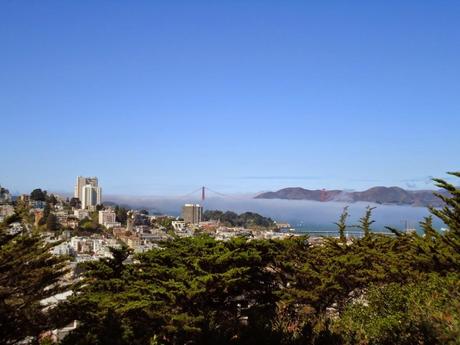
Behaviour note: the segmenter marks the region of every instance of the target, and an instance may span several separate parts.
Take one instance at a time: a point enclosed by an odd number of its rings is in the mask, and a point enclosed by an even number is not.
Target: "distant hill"
[[[308,200],[328,202],[329,201],[356,202],[360,201],[384,204],[422,206],[432,206],[437,207],[442,205],[441,200],[434,196],[432,190],[427,190],[409,191],[399,187],[387,187],[377,186],[361,192],[337,190],[310,190],[298,187],[285,188],[274,192],[267,192],[257,195],[255,199],[276,199],[299,200]]]
[[[230,211],[225,212],[217,210],[206,210],[203,214],[203,221],[215,220],[219,220],[222,224],[229,226],[235,227],[256,228],[263,228],[267,229],[275,227],[275,222],[270,218],[265,217],[257,213],[247,212],[240,214],[235,213]]]

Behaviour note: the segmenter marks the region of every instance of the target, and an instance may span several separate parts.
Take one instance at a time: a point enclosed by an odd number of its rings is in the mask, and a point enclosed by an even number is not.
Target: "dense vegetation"
[[[0,344],[14,344],[28,337],[35,339],[43,332],[49,329],[54,323],[52,313],[40,302],[68,289],[65,285],[59,284],[60,279],[67,271],[65,259],[51,255],[50,250],[54,244],[45,244],[37,233],[17,235],[11,235],[6,232],[6,227],[9,221],[0,224]]]
[[[283,344],[459,344],[460,338],[460,189],[442,180],[435,180],[438,186],[449,193],[439,195],[445,206],[430,211],[447,225],[448,230],[442,233],[433,228],[430,216],[422,222],[424,234],[403,233],[393,229],[394,237],[372,233],[372,208],[368,208],[358,224],[348,225],[346,209],[337,224],[342,235],[348,226],[358,226],[365,234],[362,238],[350,241],[343,236],[325,239],[321,244],[311,245],[305,236],[279,241],[246,240],[238,238],[227,242],[219,242],[205,236],[173,240],[163,244],[163,249],[146,252],[129,259],[130,252],[127,248],[113,249],[113,258],[85,264],[85,278],[74,289],[74,294],[64,303],[42,315],[40,310],[34,309],[26,317],[49,321],[50,327],[77,319],[80,326],[63,340],[64,344]],[[20,238],[3,240],[1,244],[0,289],[13,295],[14,286],[4,276],[16,268],[7,265],[9,258],[16,257],[11,248]],[[11,335],[4,343],[11,343],[16,330],[4,326],[13,313],[11,304],[15,298],[3,298],[0,312],[2,333]],[[35,269],[46,266],[44,262],[36,262]],[[19,268],[26,274],[30,268],[23,265]],[[26,315],[18,314],[18,322],[23,322]]]
[[[270,218],[264,217],[259,214],[251,212],[246,212],[239,215],[233,212],[229,211],[225,212],[217,210],[208,210],[203,213],[203,221],[214,220],[221,221],[221,224],[232,227],[258,228],[271,228],[275,226],[274,221]]]

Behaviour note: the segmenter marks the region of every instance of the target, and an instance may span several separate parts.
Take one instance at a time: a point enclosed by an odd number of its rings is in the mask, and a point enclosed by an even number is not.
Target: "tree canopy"
[[[219,221],[224,225],[235,227],[247,227],[245,228],[262,227],[267,228],[274,227],[275,225],[274,221],[270,218],[265,217],[257,213],[250,212],[246,212],[239,215],[233,212],[229,211],[225,212],[217,210],[208,210],[203,213],[203,220],[215,220]]]
[[[112,257],[82,264],[83,278],[73,289],[73,296],[53,310],[61,322],[77,319],[80,325],[61,342],[65,345],[124,344],[287,344],[457,344],[460,334],[460,189],[443,180],[437,179],[436,184],[447,193],[438,194],[446,206],[430,209],[432,214],[421,222],[423,233],[408,233],[393,229],[393,237],[372,232],[372,207],[368,207],[358,224],[348,224],[348,213],[346,208],[336,224],[340,233],[339,238],[325,238],[319,243],[311,243],[307,236],[289,238],[284,240],[251,240],[236,238],[226,241],[217,241],[205,235],[189,238],[179,238],[161,244],[161,248],[134,255],[127,247],[112,249]],[[63,262],[49,255],[49,248],[36,237],[27,236],[10,239],[2,236],[0,263],[0,284],[3,300],[0,312],[2,335],[34,335],[52,325],[52,317],[39,308],[37,302],[53,293],[48,287],[59,288],[56,284],[64,269]],[[346,228],[351,226],[360,229],[364,236],[352,239],[346,238]],[[448,229],[442,233],[433,227],[432,217],[439,217]],[[460,178],[460,172],[451,174]]]
[[[36,201],[46,201],[47,197],[47,193],[46,191],[42,191],[42,189],[35,189],[31,192],[30,197],[30,199]]]
[[[41,333],[62,324],[55,322],[54,310],[43,305],[43,301],[68,289],[65,285],[60,284],[60,280],[67,271],[66,259],[50,254],[53,244],[45,243],[39,234],[31,233],[22,233],[10,236],[3,225],[0,229],[0,344],[14,344],[27,338],[37,339]]]

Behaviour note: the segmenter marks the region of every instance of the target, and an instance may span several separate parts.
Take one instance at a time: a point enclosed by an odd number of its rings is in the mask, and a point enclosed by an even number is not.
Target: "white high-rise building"
[[[81,199],[81,208],[84,209],[94,207],[99,204],[101,204],[101,189],[100,187],[96,187],[90,184],[88,184],[82,187]]]
[[[113,209],[108,209],[106,210],[100,210],[98,216],[99,214],[98,220],[99,224],[101,224],[108,228],[116,227],[121,225],[121,223],[117,222],[116,219],[116,214]]]
[[[74,197],[80,199],[81,202],[82,200],[82,191],[83,187],[87,185],[91,185],[95,187],[98,187],[98,181],[97,177],[86,177],[78,176],[76,182],[76,184],[74,190]]]

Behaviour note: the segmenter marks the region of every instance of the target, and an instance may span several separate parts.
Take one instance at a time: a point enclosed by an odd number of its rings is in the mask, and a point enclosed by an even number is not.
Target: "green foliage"
[[[375,222],[372,218],[372,211],[377,207],[373,207],[367,206],[365,214],[361,219],[360,217],[359,223],[356,227],[363,231],[364,237],[369,236],[372,230],[371,227],[374,222]]]
[[[49,203],[45,203],[45,205],[43,211],[43,217],[39,220],[38,224],[40,229],[44,230],[48,230],[54,228],[57,230],[57,220],[55,216],[51,212],[51,206]],[[48,228],[48,219],[51,215],[51,219],[49,224],[50,228]]]
[[[59,225],[57,217],[53,214],[51,212],[46,219],[46,229],[49,231],[55,231],[59,230]]]
[[[262,330],[266,327],[266,323],[259,324],[261,317],[269,320],[274,311],[276,296],[272,293],[275,289],[274,273],[266,269],[273,261],[279,245],[274,242],[258,241],[248,242],[239,238],[228,242],[219,242],[207,237],[198,237],[178,240],[165,243],[163,250],[151,251],[137,256],[138,264],[122,264],[127,256],[126,248],[114,252],[114,259],[89,264],[87,274],[88,283],[83,286],[80,293],[73,298],[72,302],[77,318],[82,322],[78,332],[69,337],[68,343],[89,344],[94,342],[94,338],[106,337],[111,334],[102,321],[110,315],[118,320],[117,329],[124,344],[148,344],[151,339],[157,336],[166,344],[182,344],[188,341],[199,343],[229,343],[233,336],[249,336],[243,332],[249,327]],[[243,327],[241,320],[242,313],[248,317],[248,326]]]
[[[460,275],[450,275],[443,277],[433,273],[428,280],[402,285],[394,282],[387,285],[371,287],[361,298],[351,302],[339,319],[335,321],[333,327],[337,333],[341,334],[344,344],[457,344],[460,337]]]
[[[433,216],[441,219],[449,229],[442,234],[433,227],[432,216],[421,221],[423,235],[394,231],[395,237],[372,232],[372,207],[367,208],[357,227],[363,230],[364,237],[346,240],[348,212],[346,207],[337,223],[340,238],[324,238],[320,243],[311,244],[307,237],[295,237],[280,241],[252,240],[237,238],[222,243],[206,236],[177,239],[161,244],[161,248],[135,255],[126,247],[112,250],[112,258],[83,264],[84,277],[69,300],[56,308],[62,322],[77,319],[80,326],[63,340],[63,345],[116,344],[166,344],[316,344],[456,344],[460,338],[460,190],[442,179],[435,182],[446,191],[440,195],[446,207],[431,210]],[[2,248],[0,274],[7,272],[14,278],[28,269],[23,264],[44,254],[38,250],[46,245],[33,246],[31,257],[26,257],[25,246],[12,250],[18,241],[9,241],[4,233],[1,240],[11,244]],[[230,212],[210,211],[207,216],[234,225],[251,223],[260,226],[264,223],[251,213],[239,215]],[[37,321],[47,321],[40,310],[28,310],[29,319],[33,315],[34,330],[45,328]],[[18,320],[18,330],[26,329],[25,320]],[[95,218],[81,223],[90,229]],[[13,310],[0,310],[0,315],[10,315]],[[170,221],[165,219],[163,224],[170,227]],[[36,276],[51,274],[46,270]],[[126,210],[118,208],[122,217]],[[6,331],[13,332],[11,323]],[[16,299],[8,296],[7,301]]]
[[[173,219],[169,217],[157,217],[154,222],[155,225],[166,228],[168,230],[173,230],[173,226],[172,225]]]
[[[274,221],[270,218],[264,217],[259,214],[251,212],[246,212],[239,215],[235,213],[230,211],[224,212],[216,210],[208,210],[203,213],[203,220],[217,220],[225,225],[235,227],[256,228],[260,227],[267,228],[273,228],[275,225]]]
[[[431,207],[430,210],[432,214],[442,220],[448,229],[441,239],[445,243],[444,259],[454,266],[456,270],[460,270],[460,189],[449,183],[441,179],[434,179],[437,186],[448,192],[448,195],[444,195],[440,193],[435,194],[444,202],[444,206],[441,208],[435,208]],[[451,172],[450,175],[460,177],[460,172]]]
[[[49,196],[47,195],[45,195],[45,199],[47,203],[54,205],[56,205],[58,201],[56,197],[55,198],[54,194],[50,194]]]
[[[95,233],[101,233],[105,231],[106,230],[104,226],[98,223],[98,219],[97,212],[93,212],[90,214],[90,218],[85,218],[80,221],[77,230],[76,228],[76,232],[80,235],[91,235]]]
[[[7,217],[3,220],[3,226],[6,227],[13,223],[21,221],[21,216],[17,213],[15,213]]]
[[[79,199],[74,197],[70,199],[69,204],[70,206],[75,208],[79,208],[81,207],[81,203]]]
[[[348,211],[346,207],[337,223],[340,233],[340,238],[325,238],[321,244],[311,245],[306,237],[288,239],[281,241],[249,241],[239,238],[228,242],[217,242],[207,237],[180,239],[163,244],[161,250],[153,250],[137,256],[132,263],[126,263],[126,248],[114,253],[114,259],[90,264],[85,283],[69,305],[82,325],[66,340],[68,344],[83,344],[115,342],[122,344],[147,344],[160,341],[165,344],[254,344],[258,343],[275,344],[411,344],[452,343],[458,336],[459,289],[457,272],[460,259],[458,251],[458,226],[459,204],[456,200],[458,190],[439,181],[439,185],[450,191],[452,198],[444,196],[447,207],[432,211],[435,216],[441,216],[450,229],[444,234],[438,233],[433,227],[430,216],[421,223],[425,235],[396,232],[397,236],[391,237],[371,232],[373,207],[368,207],[357,226],[364,231],[364,237],[347,242],[345,236]],[[229,212],[210,211],[207,217],[230,223],[241,217]]]
[[[27,204],[29,203],[20,202],[16,202],[15,207],[15,220],[13,221],[18,221],[28,225],[30,226],[32,225],[34,221],[34,217],[33,213],[30,212],[31,207]]]
[[[29,233],[12,236],[1,230],[0,235],[0,338],[2,343],[15,343],[29,336],[37,338],[41,332],[52,327],[53,323],[53,309],[45,308],[39,302],[63,291],[67,288],[57,283],[66,271],[66,263],[64,259],[53,256],[50,252],[52,245],[44,242],[38,234]]]
[[[46,201],[47,195],[46,191],[42,191],[41,189],[35,189],[31,192],[30,197],[30,199],[34,201]]]
[[[126,225],[127,221],[127,217],[128,209],[125,208],[117,205],[114,210],[116,214],[116,221],[120,222],[122,225]]]
[[[340,239],[342,243],[346,243],[346,234],[345,236],[347,226],[346,223],[347,220],[349,216],[348,210],[348,206],[346,206],[346,208],[345,206],[338,222],[337,222],[334,224],[338,227],[339,235]]]

